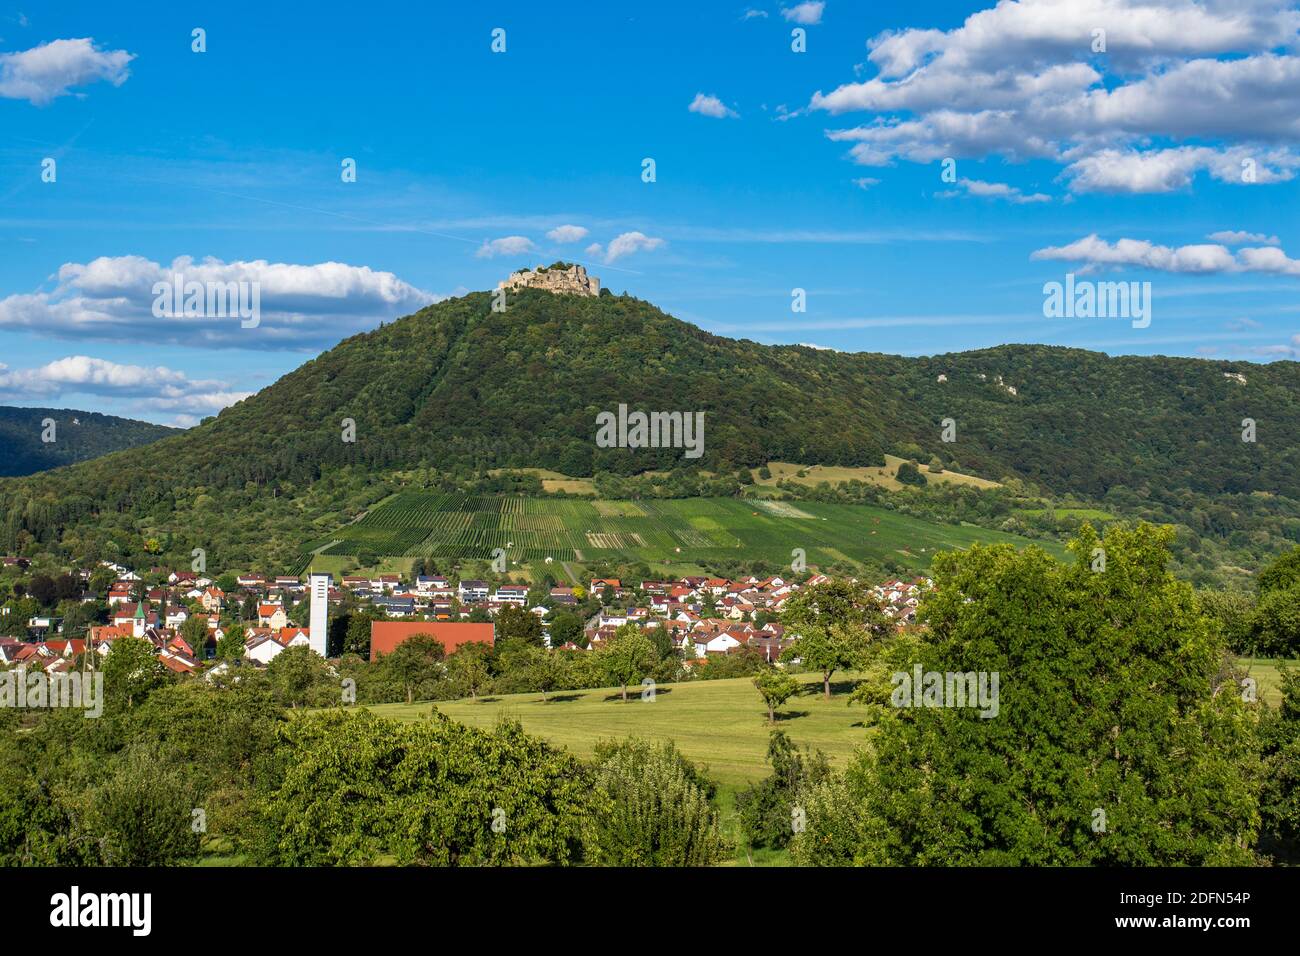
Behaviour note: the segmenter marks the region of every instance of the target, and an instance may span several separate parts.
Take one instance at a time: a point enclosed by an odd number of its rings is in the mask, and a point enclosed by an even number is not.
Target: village
[[[542,643],[548,649],[573,652],[600,650],[619,629],[629,623],[648,631],[663,628],[687,669],[706,666],[710,660],[746,651],[774,664],[793,642],[779,618],[790,597],[807,587],[831,580],[816,572],[799,578],[778,575],[737,579],[689,575],[667,581],[593,578],[586,584],[547,587],[439,575],[349,575],[336,582],[329,578],[326,595],[330,614],[343,607],[361,608],[373,619],[370,658],[390,651],[413,633],[429,633],[445,644],[449,652],[467,639],[495,643],[495,622],[503,611],[527,611],[538,618]],[[86,664],[80,658],[89,651],[93,662],[111,653],[114,642],[126,638],[147,639],[158,660],[174,674],[219,671],[234,661],[264,668],[289,647],[312,647],[309,586],[300,576],[222,575],[154,568],[143,574],[107,561],[63,576],[73,598],[100,619],[73,632],[63,618],[44,612],[29,615],[22,624],[12,617],[35,600],[31,579],[8,585],[12,596],[0,607],[0,665],[39,668],[53,675]],[[933,584],[925,577],[909,582],[892,578],[870,588],[887,616],[900,628],[913,623],[922,594]],[[563,615],[581,622],[581,632],[553,635],[552,625]],[[6,577],[23,570],[26,561],[12,557],[3,558]],[[102,595],[90,583],[108,583]]]

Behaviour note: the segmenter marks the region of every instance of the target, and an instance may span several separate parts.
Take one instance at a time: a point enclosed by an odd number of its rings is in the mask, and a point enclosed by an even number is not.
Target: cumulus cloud
[[[580,226],[569,224],[565,224],[551,230],[546,233],[547,238],[558,243],[567,243],[580,241],[588,235],[589,230]]]
[[[1223,244],[1193,244],[1176,247],[1155,244],[1145,240],[1122,238],[1113,244],[1092,234],[1065,246],[1039,249],[1031,254],[1031,259],[1067,261],[1080,264],[1086,272],[1104,268],[1133,267],[1171,273],[1197,274],[1252,273],[1300,276],[1300,260],[1289,258],[1281,249],[1274,247],[1255,247],[1238,249],[1235,253]]]
[[[762,18],[766,19],[768,17],[768,13],[764,10],[752,8],[748,8],[743,13],[741,17],[741,21],[747,21],[756,18]]]
[[[124,50],[111,51],[98,49],[90,38],[56,40],[24,51],[0,54],[0,98],[26,100],[40,107],[68,93],[70,89],[103,80],[119,87],[129,76],[128,64],[136,56]]]
[[[804,25],[818,25],[821,21],[825,5],[824,0],[807,0],[789,8],[781,8],[782,16],[788,21]]]
[[[879,184],[882,180],[872,177],[860,177],[852,180],[853,184],[859,188],[865,190]]]
[[[1264,184],[1292,179],[1300,158],[1290,145],[1300,139],[1300,58],[1278,50],[1295,50],[1300,11],[1282,0],[1259,0],[1244,11],[1235,5],[1175,0],[1008,0],[970,16],[955,30],[911,29],[881,33],[867,43],[876,76],[812,95],[810,108],[838,115],[857,111],[876,114],[868,123],[827,132],[832,140],[852,143],[849,156],[862,165],[888,165],[900,159],[923,164],[947,157],[1049,158],[1064,165],[1072,191],[1165,192],[1187,186],[1200,171],[1229,183]],[[1104,30],[1104,57],[1094,51],[1098,30]],[[1244,160],[1254,161],[1249,175],[1243,175]]]
[[[234,391],[220,381],[190,379],[185,373],[160,366],[128,365],[82,355],[74,355],[50,362],[42,366],[24,369],[11,369],[0,363],[0,397],[7,401],[44,402],[70,394],[93,394],[111,399],[126,400],[135,414],[156,418],[162,413],[172,414],[175,424],[186,426],[250,396],[251,392]]]
[[[141,256],[100,257],[88,263],[66,263],[58,269],[55,289],[0,298],[0,329],[30,329],[57,336],[118,341],[144,341],[206,347],[243,347],[289,349],[312,349],[335,344],[340,338],[375,327],[379,322],[418,310],[440,298],[402,281],[392,273],[336,262],[303,265],[269,262],[265,260],[225,262],[211,257],[199,261],[183,255],[166,267]],[[194,282],[200,290],[244,290],[248,303],[255,292],[261,312],[255,327],[244,327],[240,316],[207,308],[207,295],[199,296],[203,306],[191,313],[174,310],[170,289],[182,286],[185,297]]]
[[[1227,245],[1261,245],[1276,246],[1280,245],[1279,237],[1257,233],[1242,231],[1219,231],[1206,236],[1210,240]]]
[[[639,251],[649,251],[657,249],[664,245],[664,239],[649,237],[638,231],[634,231],[621,234],[608,243],[608,247],[605,251],[605,262],[611,263],[618,259]]]
[[[688,111],[714,118],[738,118],[738,113],[726,106],[717,96],[697,93],[694,99],[688,106]]]
[[[486,241],[476,251],[477,258],[490,258],[500,255],[515,255],[535,251],[535,246],[531,240],[523,236],[514,235]]]
[[[964,194],[977,197],[1001,200],[1017,204],[1024,204],[1050,202],[1052,197],[1042,193],[1027,194],[1018,188],[1008,184],[966,179],[957,180],[958,189],[939,193],[940,196],[950,197]]]

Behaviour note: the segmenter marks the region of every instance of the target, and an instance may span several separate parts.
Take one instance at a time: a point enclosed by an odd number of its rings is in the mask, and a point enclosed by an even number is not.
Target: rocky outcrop
[[[509,278],[499,283],[498,288],[505,289],[534,288],[558,294],[574,294],[594,297],[600,295],[600,282],[598,278],[588,276],[584,267],[574,264],[556,263],[552,265],[532,270],[522,270],[512,273]]]

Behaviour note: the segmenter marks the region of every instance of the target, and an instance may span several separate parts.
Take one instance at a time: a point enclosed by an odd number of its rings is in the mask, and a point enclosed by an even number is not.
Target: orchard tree
[[[782,619],[787,631],[797,639],[783,654],[783,661],[797,660],[805,666],[821,672],[825,699],[831,699],[830,680],[835,671],[862,666],[871,644],[890,634],[891,625],[878,600],[864,585],[844,579],[835,579],[803,589],[788,601]]]
[[[769,724],[776,724],[775,710],[782,705],[800,689],[798,680],[780,668],[768,665],[761,670],[753,677],[753,683],[767,707]]]
[[[542,625],[539,616],[522,607],[514,606],[506,606],[498,612],[495,623],[497,644],[509,641],[519,641],[539,647],[543,645]]]
[[[449,678],[462,690],[466,691],[472,699],[477,699],[477,693],[490,681],[491,672],[488,666],[489,647],[481,642],[470,642],[460,646],[447,660]]]
[[[628,686],[640,683],[653,669],[658,660],[658,654],[654,645],[637,624],[630,622],[619,627],[604,647],[598,652],[603,671],[609,680],[620,687],[622,700],[626,703]]]
[[[123,637],[112,642],[103,667],[106,694],[130,707],[140,703],[154,690],[168,681],[168,672],[156,656],[156,650],[151,642],[143,638]]]
[[[413,703],[418,689],[439,679],[444,674],[443,661],[446,655],[444,645],[428,633],[416,633],[402,642],[389,654],[380,657],[380,666],[387,668],[403,689],[408,704]]]

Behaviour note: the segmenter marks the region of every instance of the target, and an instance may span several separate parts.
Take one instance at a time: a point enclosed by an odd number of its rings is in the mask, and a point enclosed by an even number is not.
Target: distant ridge
[[[67,409],[33,408],[0,406],[0,477],[22,476],[78,462],[113,452],[141,446],[178,433],[178,429],[98,413]],[[42,441],[47,419],[54,421],[53,442]]]

